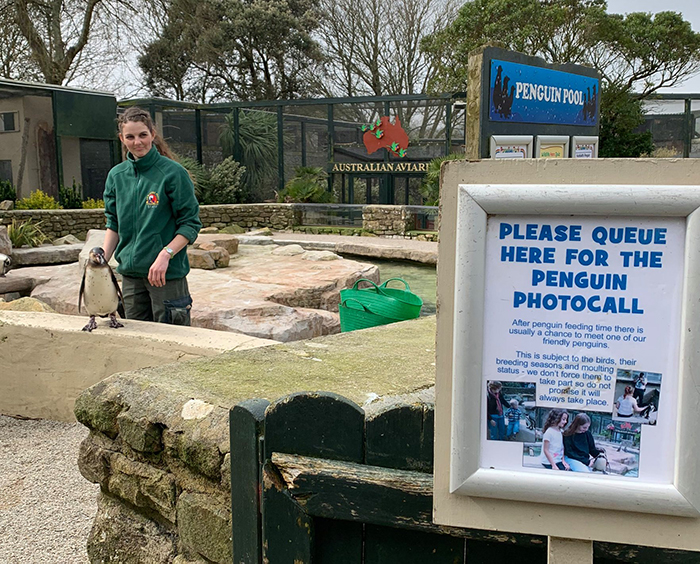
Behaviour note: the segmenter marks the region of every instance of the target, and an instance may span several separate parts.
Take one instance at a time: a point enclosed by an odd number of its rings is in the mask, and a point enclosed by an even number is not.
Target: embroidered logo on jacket
[[[146,202],[147,206],[157,206],[159,203],[158,194],[154,192],[150,192],[147,197],[147,198]]]

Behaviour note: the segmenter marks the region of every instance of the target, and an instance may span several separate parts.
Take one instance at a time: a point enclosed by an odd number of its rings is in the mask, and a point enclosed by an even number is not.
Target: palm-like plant
[[[450,160],[464,159],[466,155],[453,153],[432,159],[428,165],[427,171],[419,190],[424,199],[424,205],[431,206],[435,206],[439,204],[439,186],[441,166],[443,162]]]
[[[240,161],[241,165],[245,167],[243,182],[251,192],[257,191],[265,180],[273,176],[277,168],[277,153],[278,149],[277,134],[277,123],[275,114],[262,111],[249,110],[251,111],[239,111],[239,141],[241,150]],[[234,113],[225,116],[225,121],[221,128],[219,140],[225,157],[233,155],[235,142]]]

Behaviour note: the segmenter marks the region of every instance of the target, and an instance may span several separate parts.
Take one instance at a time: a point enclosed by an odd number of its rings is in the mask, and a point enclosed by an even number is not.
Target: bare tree
[[[407,94],[424,93],[437,68],[431,57],[420,51],[421,39],[436,32],[454,19],[458,6],[455,0],[405,0],[399,9],[389,10],[389,5],[382,0],[320,0],[320,26],[316,35],[324,50],[327,58],[320,90],[323,95],[347,97],[367,95]],[[435,119],[444,108],[406,102],[396,109],[404,127],[412,130],[420,137],[437,135],[441,127],[441,120]],[[347,119],[357,119],[369,122],[383,113],[383,107],[361,108],[353,105],[353,115],[347,115]]]
[[[31,54],[32,59],[40,71],[44,81],[51,84],[63,84],[85,78],[92,73],[102,74],[114,67],[115,57],[120,54],[113,37],[118,33],[122,13],[126,10],[133,12],[132,8],[123,0],[6,0],[12,11],[12,17]]]

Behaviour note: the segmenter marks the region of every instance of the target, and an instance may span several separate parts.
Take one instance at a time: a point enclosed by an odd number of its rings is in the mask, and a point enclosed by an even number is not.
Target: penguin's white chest
[[[89,315],[106,315],[116,312],[118,305],[118,299],[117,290],[112,279],[110,272],[107,268],[87,268],[85,273],[84,304]]]

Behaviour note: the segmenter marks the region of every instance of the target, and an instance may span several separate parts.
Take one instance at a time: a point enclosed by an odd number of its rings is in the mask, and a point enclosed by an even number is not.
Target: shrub
[[[61,209],[60,205],[53,197],[46,194],[42,190],[33,191],[28,198],[22,198],[16,202],[15,209],[23,210],[40,209]]]
[[[0,181],[0,201],[9,200],[16,201],[16,191],[11,182],[9,181]]]
[[[88,199],[82,202],[82,209],[102,209],[105,207],[104,200],[100,199],[96,200],[92,198],[88,198]]]
[[[48,239],[41,229],[42,222],[35,223],[31,220],[19,221],[14,218],[9,226],[8,224],[8,235],[13,246],[18,248],[27,245],[31,247],[35,247],[41,244]]]
[[[82,198],[82,188],[80,184],[76,184],[75,179],[73,179],[73,183],[71,187],[65,186],[59,186],[59,203],[62,208],[67,209],[81,209],[83,201]]]
[[[211,173],[207,170],[205,166],[193,159],[188,157],[178,159],[180,163],[187,171],[194,184],[196,198],[201,202],[200,198],[201,194],[209,191],[209,184]]]
[[[227,157],[224,161],[212,169],[210,169],[191,158],[183,158],[179,161],[188,172],[194,184],[196,197],[199,203],[205,205],[218,204],[241,203],[246,200],[246,192],[242,186],[242,178],[246,169],[231,157]]]
[[[279,202],[314,203],[328,203],[333,201],[333,195],[327,191],[326,186],[327,173],[320,167],[297,167],[295,176],[286,184],[284,189],[279,193],[277,198]]]
[[[439,187],[441,166],[444,161],[464,159],[466,155],[453,153],[449,155],[433,158],[428,165],[427,171],[419,190],[424,199],[424,205],[431,206],[435,206],[439,204]]]
[[[245,200],[244,196],[245,192],[242,188],[241,183],[243,175],[246,169],[231,157],[227,157],[226,159],[212,170],[209,182],[208,191],[201,194],[200,203],[205,204],[224,204],[241,203]]]

